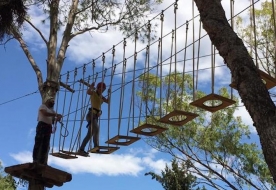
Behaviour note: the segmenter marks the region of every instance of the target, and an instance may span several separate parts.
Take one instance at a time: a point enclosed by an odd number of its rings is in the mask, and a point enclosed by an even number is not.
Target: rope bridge
[[[80,67],[61,75],[59,84],[63,87],[57,94],[57,112],[64,114],[62,125],[57,123],[57,131],[52,140],[51,155],[67,159],[77,158],[80,144],[87,130],[85,117],[90,106],[90,98],[86,93],[88,86],[92,83],[105,82],[108,89],[106,96],[110,98],[110,104],[101,106],[103,113],[99,120],[100,130],[100,146],[93,148],[90,143],[88,151],[94,153],[109,154],[117,150],[122,146],[127,146],[137,141],[143,136],[155,136],[166,130],[168,125],[180,127],[197,117],[200,110],[208,111],[212,113],[225,108],[234,104],[233,95],[233,89],[235,89],[235,83],[229,76],[229,84],[228,88],[232,97],[225,97],[215,92],[221,84],[216,77],[215,71],[224,67],[225,65],[222,59],[204,31],[199,16],[195,14],[195,3],[191,1],[192,10],[187,19],[179,9],[179,1],[177,0],[150,20],[147,24],[137,28],[135,32],[96,58]],[[234,7],[234,1],[230,0],[229,13],[229,22],[234,29],[234,18],[249,8],[253,8],[259,1],[253,2],[241,12],[235,14]],[[275,87],[276,80],[261,70],[259,71],[269,88]],[[192,81],[191,101],[184,98],[188,95],[186,91],[189,77]],[[207,95],[203,97],[198,96],[198,91],[204,91]],[[145,36],[141,36],[141,31],[146,31]],[[256,66],[260,58],[256,55]],[[157,32],[155,26],[159,26]],[[180,102],[188,101],[184,104]],[[56,151],[54,147],[59,147]]]

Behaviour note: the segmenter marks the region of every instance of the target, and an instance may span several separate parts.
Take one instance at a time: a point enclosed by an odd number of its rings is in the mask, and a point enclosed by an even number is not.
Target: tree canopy
[[[199,184],[196,182],[197,178],[189,173],[186,168],[187,166],[184,165],[183,162],[179,165],[175,158],[171,163],[171,167],[168,167],[168,165],[166,165],[165,169],[161,171],[161,175],[159,175],[153,172],[148,172],[144,175],[149,175],[154,179],[160,183],[165,190],[188,190],[195,189],[199,190],[201,188],[197,187],[197,188],[195,187]],[[204,186],[201,190],[205,190]]]
[[[254,189],[263,189],[275,187],[261,151],[255,142],[250,142],[250,134],[249,126],[243,124],[241,117],[236,117],[232,114],[238,109],[237,104],[211,114],[204,110],[189,105],[193,100],[192,76],[185,74],[184,79],[181,73],[176,74],[172,73],[161,80],[153,74],[146,74],[140,77],[140,85],[141,89],[138,94],[141,101],[149,107],[155,103],[154,110],[150,110],[152,114],[146,119],[149,124],[160,125],[169,129],[155,137],[151,137],[147,139],[148,144],[160,151],[165,152],[170,154],[180,162],[187,166],[187,171],[194,176],[199,176],[197,182],[218,189],[227,189],[228,186],[232,189],[243,189],[246,187],[250,187]],[[159,122],[161,109],[161,116],[167,113],[171,112],[175,109],[195,113],[199,116],[180,127]],[[228,93],[226,88],[221,88],[218,93],[224,97],[230,98],[230,94]],[[155,91],[159,92],[161,85],[163,90],[163,94],[167,94],[160,100]],[[201,91],[196,91],[196,95],[199,99],[207,94]],[[183,119],[182,116],[177,116],[170,119],[175,121]],[[142,93],[147,91],[149,93]],[[233,98],[238,101],[236,97]]]

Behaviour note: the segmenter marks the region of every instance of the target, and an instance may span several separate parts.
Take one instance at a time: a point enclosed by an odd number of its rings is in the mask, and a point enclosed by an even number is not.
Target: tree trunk
[[[226,18],[225,13],[221,4],[221,0],[194,0],[200,13],[200,17],[204,28],[208,34],[212,42],[219,52],[219,53],[224,59],[231,72],[233,79],[237,85],[238,92],[243,102],[253,121],[259,136],[265,160],[273,177],[274,182],[276,182],[276,125],[275,106],[266,88],[259,75],[257,68],[240,38],[238,37],[229,24]]]
[[[37,183],[37,182],[33,180],[34,181],[29,181],[29,183],[28,190],[44,190],[45,188],[43,184]]]

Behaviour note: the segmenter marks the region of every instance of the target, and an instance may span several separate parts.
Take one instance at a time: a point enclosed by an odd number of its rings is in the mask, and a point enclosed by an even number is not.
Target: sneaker
[[[78,153],[82,155],[88,156],[89,154],[89,153],[83,150],[79,150]]]

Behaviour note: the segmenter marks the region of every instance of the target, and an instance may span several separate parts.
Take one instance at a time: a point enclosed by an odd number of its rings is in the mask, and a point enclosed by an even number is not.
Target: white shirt
[[[36,120],[44,122],[48,124],[52,125],[53,116],[44,116],[41,112],[40,110],[45,110],[49,113],[55,113],[53,109],[52,108],[48,108],[45,104],[43,104],[39,107],[38,114],[38,119]]]

